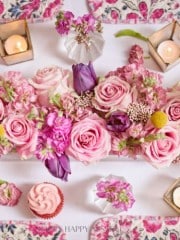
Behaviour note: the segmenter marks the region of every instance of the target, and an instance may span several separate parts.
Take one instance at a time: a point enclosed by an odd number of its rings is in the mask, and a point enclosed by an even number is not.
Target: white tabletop
[[[174,180],[179,177],[180,169],[180,165],[173,165],[168,168],[158,170],[154,168],[146,162],[142,161],[114,157],[110,157],[96,164],[86,166],[76,161],[71,161],[72,174],[69,178],[69,182],[66,183],[51,176],[42,164],[36,160],[22,161],[15,155],[9,155],[1,159],[0,166],[0,178],[14,183],[24,191],[18,205],[12,208],[0,206],[0,220],[12,219],[19,220],[41,220],[34,218],[28,209],[27,205],[26,194],[32,185],[39,182],[48,181],[58,184],[64,193],[65,197],[65,205],[61,213],[51,221],[61,225],[67,233],[68,239],[73,240],[84,240],[88,239],[88,235],[91,224],[97,219],[104,216],[90,201],[90,190],[92,185],[96,182],[97,178],[111,174],[123,176],[132,184],[136,200],[132,208],[126,213],[121,214],[138,215],[144,215],[177,216],[177,213],[163,201],[163,194]],[[60,43],[60,38],[54,27],[54,22],[44,22],[46,23],[30,24],[29,25],[34,51],[34,60],[10,66],[7,66],[0,62],[0,72],[12,70],[22,71],[25,76],[30,77],[40,68],[52,65],[57,65],[66,68],[71,69],[72,62],[68,60]],[[130,28],[140,32],[147,36],[166,25],[161,24],[113,25],[104,25],[103,35],[105,40],[105,46],[102,56],[95,61],[94,65],[97,75],[105,75],[108,71],[113,70],[120,66],[127,64],[128,53],[131,46],[136,43],[142,46],[147,56],[148,54],[148,48],[146,43],[140,40],[127,37],[115,39],[114,34],[121,29]],[[65,0],[64,9],[73,11],[77,16],[89,12],[84,0]],[[171,86],[179,80],[180,72],[180,68],[178,65],[166,73],[162,73],[164,77],[164,86]],[[161,71],[153,59],[148,59],[144,64],[149,68],[156,71]]]

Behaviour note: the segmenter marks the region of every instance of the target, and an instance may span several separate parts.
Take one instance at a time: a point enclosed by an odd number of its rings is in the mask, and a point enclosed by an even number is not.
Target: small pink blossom
[[[104,199],[112,204],[112,207],[119,209],[122,211],[126,211],[130,208],[131,208],[134,202],[135,202],[132,192],[132,188],[130,184],[123,180],[119,180],[112,177],[111,178],[103,179],[105,180],[101,179],[96,185],[96,194],[99,198],[103,198]]]
[[[21,191],[14,185],[16,184],[5,182],[2,184],[0,184],[0,205],[12,206],[17,205],[18,202],[21,195]]]

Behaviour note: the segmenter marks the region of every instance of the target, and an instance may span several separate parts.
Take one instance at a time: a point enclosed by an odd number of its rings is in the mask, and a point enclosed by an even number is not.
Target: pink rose
[[[0,100],[0,120],[2,120],[4,116],[4,112],[5,108],[4,110],[4,105],[1,99]]]
[[[21,195],[21,191],[12,183],[3,182],[5,183],[1,184],[0,185],[0,205],[13,206],[17,204],[19,199]]]
[[[6,136],[10,142],[14,143],[17,147],[17,150],[22,157],[24,158],[28,157],[34,152],[36,145],[37,141],[37,137],[38,133],[36,127],[35,129],[34,123],[25,118],[25,116],[18,114],[20,115],[10,115],[5,119],[3,123],[6,131]]]
[[[134,101],[137,95],[137,91],[133,88],[131,88],[130,84],[127,82],[120,79],[119,77],[115,76],[109,76],[99,83],[94,89],[94,91],[95,95],[93,100],[93,104],[95,108],[101,111],[107,112],[110,111],[110,112],[118,110],[122,110],[122,111],[126,109],[128,105]]]
[[[180,91],[171,91],[173,92],[168,92],[167,95],[167,105],[165,107],[165,111],[167,114],[170,121],[175,121],[179,123],[180,123]]]
[[[142,144],[142,151],[145,158],[156,168],[169,166],[172,162],[180,153],[180,147],[179,149],[180,143],[180,132],[176,125],[174,124],[171,124],[167,125],[163,128],[159,130],[154,129],[148,133],[151,134],[155,134],[160,133],[164,135],[161,139],[150,142]]]
[[[107,157],[111,149],[111,137],[109,133],[106,129],[104,120],[100,118],[95,114],[91,115],[91,116],[86,118],[79,122],[75,123],[72,129],[70,139],[70,145],[67,152],[71,156],[77,160],[81,161],[84,163],[89,163],[97,161],[105,157]]]
[[[40,104],[44,106],[49,106],[50,104],[50,99],[53,95],[58,94],[60,95],[64,93],[72,91],[73,86],[72,79],[72,75],[70,71],[69,70],[65,70],[56,66],[52,67],[48,67],[37,71],[36,75],[31,79],[30,78],[30,83],[37,91],[38,99]]]

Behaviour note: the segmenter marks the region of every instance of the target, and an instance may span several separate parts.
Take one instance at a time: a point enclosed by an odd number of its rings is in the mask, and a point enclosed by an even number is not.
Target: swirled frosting
[[[28,195],[28,200],[30,209],[36,212],[41,215],[48,214],[50,214],[56,211],[57,208],[62,201],[61,197],[59,193],[58,187],[56,185],[48,183],[39,183],[41,184],[34,185],[31,189]]]

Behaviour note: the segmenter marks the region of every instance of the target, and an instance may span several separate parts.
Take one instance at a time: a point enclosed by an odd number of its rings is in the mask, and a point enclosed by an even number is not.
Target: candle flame
[[[22,45],[20,41],[19,41],[17,42],[16,43],[16,49],[20,51],[20,52],[24,51],[22,47]]]

